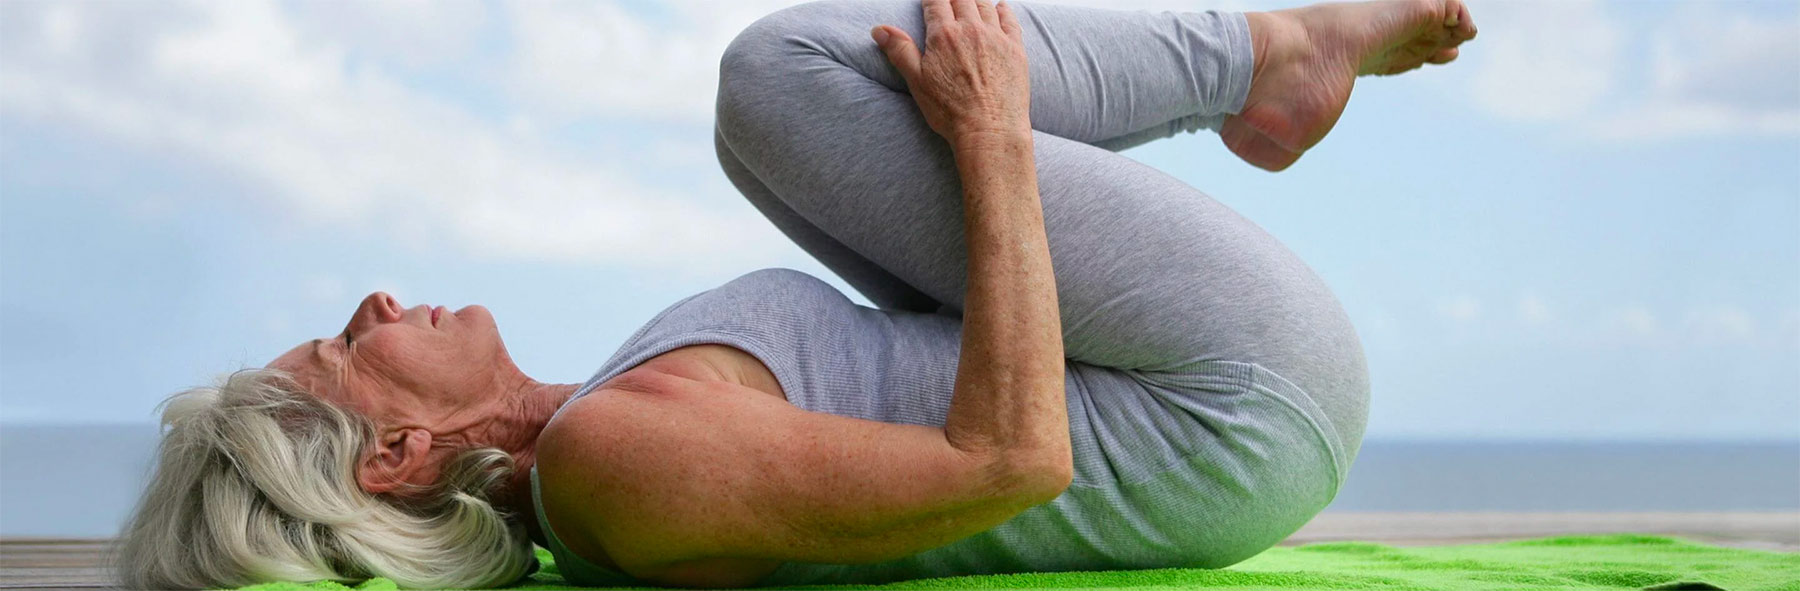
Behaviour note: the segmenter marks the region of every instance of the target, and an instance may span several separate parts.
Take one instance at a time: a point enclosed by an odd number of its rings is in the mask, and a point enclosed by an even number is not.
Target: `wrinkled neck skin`
[[[530,489],[530,470],[535,464],[537,439],[556,412],[579,388],[580,384],[543,384],[521,375],[522,381],[498,402],[500,406],[490,420],[467,431],[469,444],[502,449],[514,458],[515,469],[506,483],[493,493],[492,501],[497,508],[508,511],[522,521],[533,538],[541,545],[548,545],[544,537],[538,530]]]

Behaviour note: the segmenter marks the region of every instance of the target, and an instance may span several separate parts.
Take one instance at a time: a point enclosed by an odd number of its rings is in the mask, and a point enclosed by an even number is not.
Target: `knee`
[[[758,92],[790,85],[796,77],[821,64],[847,67],[867,75],[876,75],[887,66],[884,58],[868,34],[875,24],[890,24],[909,30],[922,29],[922,20],[916,3],[825,0],[788,7],[763,16],[741,31],[728,45],[721,58],[719,95],[721,108],[734,101],[755,96]]]
[[[741,31],[726,47],[720,61],[721,95],[740,90],[747,84],[777,82],[803,58],[828,52],[842,41],[838,38],[847,19],[845,2],[821,1],[783,8],[760,18]]]
[[[784,83],[791,83],[796,73],[798,59],[807,48],[805,35],[811,4],[786,8],[764,16],[752,23],[732,39],[721,56],[715,109],[720,130],[728,137],[733,136],[752,115],[757,105],[768,105],[778,100]]]
[[[753,22],[733,38],[723,52],[719,66],[721,81],[720,91],[723,96],[729,88],[724,82],[741,82],[760,78],[759,73],[767,72],[769,67],[777,65],[786,50],[783,46],[785,37],[794,30],[793,17],[786,14],[794,8],[787,8],[764,16]]]
[[[781,52],[779,26],[769,22],[778,13],[760,18],[742,31],[727,45],[720,59],[716,106],[722,123],[726,115],[742,103],[748,93],[754,91],[760,77],[757,73],[765,73],[774,65],[778,63]]]

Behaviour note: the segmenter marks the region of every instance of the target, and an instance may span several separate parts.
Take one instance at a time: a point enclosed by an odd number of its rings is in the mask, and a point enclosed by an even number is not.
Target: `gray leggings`
[[[1353,459],[1366,424],[1369,382],[1360,341],[1337,299],[1314,272],[1265,230],[1190,185],[1111,151],[1217,125],[1242,106],[1250,81],[1250,47],[1229,43],[1219,31],[1244,23],[1220,13],[1195,13],[1174,21],[1147,13],[1016,3],[1030,64],[1032,112],[1039,185],[1061,307],[1066,355],[1073,362],[1130,372],[1176,371],[1201,361],[1224,360],[1257,364],[1287,379],[1313,397],[1333,422],[1343,450]],[[954,314],[961,309],[967,271],[959,177],[947,144],[926,125],[902,80],[869,38],[870,23],[892,24],[924,40],[922,14],[917,0],[819,2],[758,23],[777,30],[741,37],[722,62],[715,142],[723,169],[741,192],[785,234],[881,308]]]

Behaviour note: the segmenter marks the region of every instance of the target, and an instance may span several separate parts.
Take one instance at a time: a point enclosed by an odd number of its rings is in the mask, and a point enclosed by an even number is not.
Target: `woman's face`
[[[495,396],[517,372],[501,340],[491,314],[479,305],[454,310],[426,305],[405,308],[389,294],[375,291],[361,301],[344,330],[334,335],[299,344],[270,363],[268,367],[289,371],[311,392],[331,402],[351,407],[383,425],[406,426],[424,423]]]

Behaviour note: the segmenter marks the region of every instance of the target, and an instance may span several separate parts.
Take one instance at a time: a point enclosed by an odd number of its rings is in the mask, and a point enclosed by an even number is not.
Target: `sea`
[[[1349,476],[1327,512],[1412,511],[1435,512],[1661,512],[1800,511],[1800,441],[1669,442],[1373,440],[1365,441]],[[0,424],[0,537],[98,538],[115,536],[141,493],[159,437],[155,425],[82,425]]]

